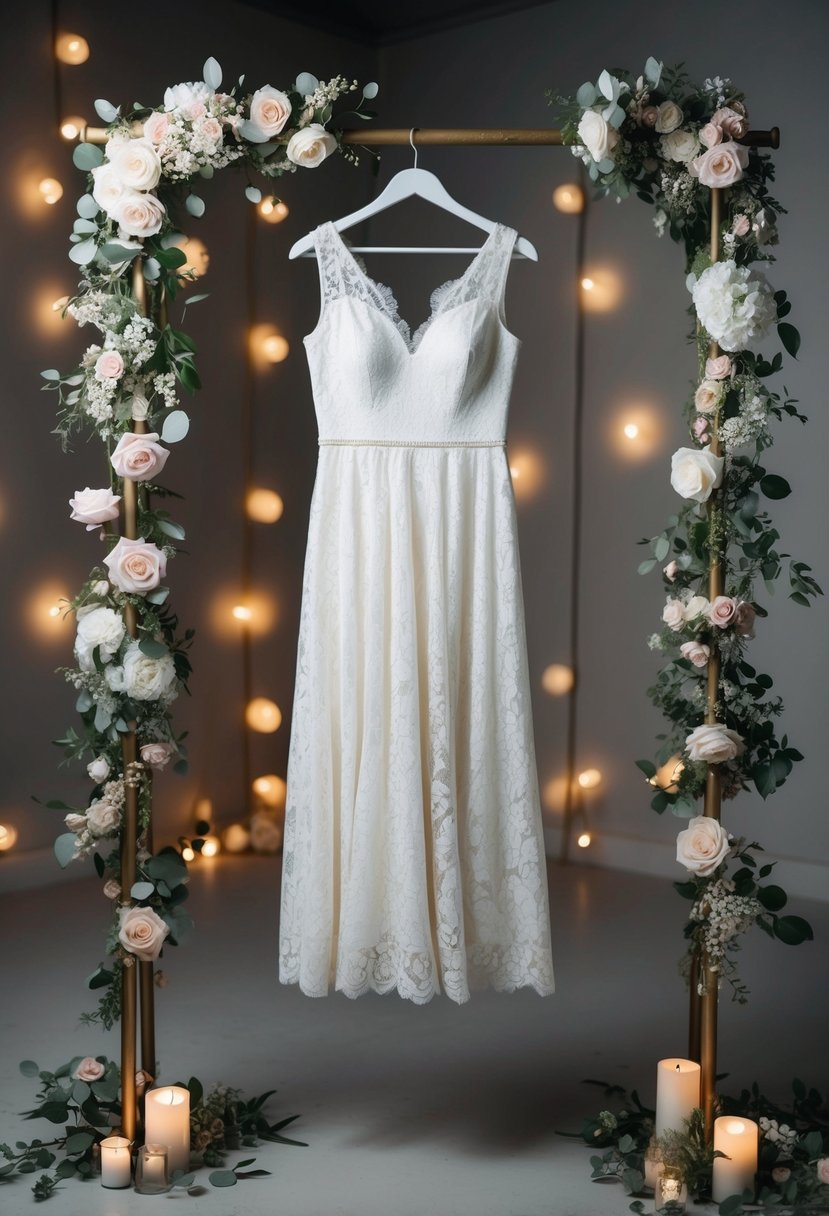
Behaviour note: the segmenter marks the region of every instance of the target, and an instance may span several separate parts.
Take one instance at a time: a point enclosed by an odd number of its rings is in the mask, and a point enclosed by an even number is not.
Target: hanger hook
[[[417,168],[418,155],[418,151],[415,145],[414,136],[418,128],[410,128],[409,141],[410,145],[414,153],[414,168]]]

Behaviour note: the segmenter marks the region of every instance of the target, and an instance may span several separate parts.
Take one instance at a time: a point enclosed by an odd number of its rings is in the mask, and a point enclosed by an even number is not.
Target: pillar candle
[[[190,1093],[184,1087],[170,1086],[149,1090],[145,1096],[145,1129],[147,1143],[166,1145],[168,1152],[168,1164],[170,1176],[177,1170],[188,1172],[190,1163]]]
[[[125,1188],[131,1186],[131,1144],[128,1139],[118,1136],[111,1136],[101,1141],[101,1182],[104,1187],[115,1189]]]
[[[724,1153],[727,1157],[714,1157],[712,1192],[714,1202],[721,1202],[730,1195],[741,1194],[746,1187],[754,1191],[758,1160],[758,1125],[751,1120],[729,1116],[716,1118],[714,1126],[714,1150]]]
[[[677,1058],[659,1060],[657,1078],[656,1121],[655,1129],[657,1137],[661,1137],[667,1131],[672,1130],[680,1132],[684,1131],[684,1122],[700,1102],[700,1065],[692,1061]]]

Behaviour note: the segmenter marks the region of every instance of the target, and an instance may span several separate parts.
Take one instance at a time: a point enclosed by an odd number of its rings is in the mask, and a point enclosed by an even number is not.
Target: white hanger
[[[434,173],[417,167],[417,149],[414,143],[415,128],[411,128],[409,140],[415,156],[414,167],[399,171],[389,182],[379,196],[362,208],[333,222],[337,231],[342,232],[363,220],[371,217],[410,197],[417,196],[489,233],[496,227],[496,223],[465,207],[452,198]],[[479,253],[479,247],[442,247],[354,246],[353,253]],[[294,243],[289,253],[289,260],[302,256],[316,256],[313,232]],[[518,237],[515,243],[513,256],[538,261],[538,254],[534,246],[525,237]]]

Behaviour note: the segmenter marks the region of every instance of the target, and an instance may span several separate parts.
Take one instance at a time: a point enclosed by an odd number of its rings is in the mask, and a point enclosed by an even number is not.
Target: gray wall
[[[798,0],[781,30],[778,5],[758,0],[734,33],[723,33],[720,5],[708,0],[676,9],[585,0],[541,6],[374,52],[232,5],[174,6],[165,18],[166,39],[154,61],[128,57],[103,3],[67,6],[64,23],[88,34],[95,54],[86,67],[66,70],[67,110],[85,110],[88,97],[155,99],[167,82],[197,73],[206,54],[217,54],[228,74],[245,70],[250,82],[281,81],[300,68],[379,78],[382,125],[541,126],[552,120],[543,95],[548,86],[568,93],[606,66],[640,67],[649,53],[685,63],[694,78],[726,72],[747,92],[754,125],[783,128],[776,193],[790,210],[772,280],[789,290],[804,340],[801,362],[787,366],[786,383],[811,418],[808,431],[786,423],[767,463],[796,483],[796,495],[776,507],[785,549],[810,561],[827,580],[824,459],[829,427],[822,388],[828,377],[820,292],[826,271],[821,224],[829,170],[815,138],[823,108],[816,49],[826,42],[827,14],[819,0]],[[591,809],[599,857],[611,863],[664,869],[677,824],[654,817],[632,760],[650,753],[660,722],[644,696],[655,665],[644,643],[662,611],[658,580],[638,578],[636,540],[659,529],[676,504],[666,478],[669,454],[684,441],[680,410],[694,372],[681,251],[653,234],[648,209],[634,201],[590,208],[590,262],[617,273],[624,289],[619,308],[588,318],[587,437],[579,758],[602,769],[606,783]],[[79,336],[40,335],[31,324],[31,299],[47,284],[56,296],[72,287],[71,266],[63,257],[74,191],[35,219],[22,216],[13,192],[24,170],[73,180],[67,151],[51,137],[47,4],[29,6],[2,70],[7,89],[29,81],[24,119],[11,135],[2,226],[7,284],[16,286],[2,334],[9,400],[0,478],[4,508],[0,539],[9,576],[3,637],[7,666],[0,806],[30,848],[50,841],[55,820],[28,803],[28,794],[64,793],[73,783],[53,772],[57,753],[46,744],[71,720],[71,697],[51,675],[63,648],[32,639],[24,624],[29,589],[54,573],[72,586],[84,573],[93,541],[68,525],[62,504],[72,490],[97,476],[90,452],[63,459],[48,436],[50,399],[36,394],[37,372],[43,366],[72,363]],[[543,464],[543,485],[518,506],[541,783],[562,774],[566,706],[540,692],[540,675],[547,663],[566,660],[573,382],[574,221],[552,209],[550,191],[574,175],[570,154],[560,149],[428,149],[420,157],[461,201],[522,231],[539,248],[540,264],[515,263],[507,303],[509,327],[524,340],[511,421],[511,449],[531,448]],[[238,649],[210,623],[217,578],[226,587],[238,560],[241,456],[236,421],[243,369],[242,186],[230,172],[212,184],[199,233],[211,249],[210,300],[191,313],[206,387],[194,406],[191,438],[171,457],[171,483],[185,494],[191,556],[176,562],[172,587],[183,620],[199,627],[193,695],[177,716],[192,732],[193,776],[159,781],[160,824],[171,835],[186,828],[195,795],[213,796],[221,819],[237,814],[241,784],[236,718],[242,702]],[[373,187],[367,169],[337,164],[283,182],[292,217],[280,227],[260,227],[259,295],[263,319],[275,320],[292,343],[293,356],[259,383],[257,418],[257,472],[286,498],[285,518],[257,534],[257,580],[280,600],[278,628],[256,645],[257,690],[290,707],[302,556],[316,444],[301,338],[313,325],[317,304],[314,266],[286,262],[287,247],[298,234],[359,204]],[[826,608],[802,611],[779,594],[753,648],[786,699],[789,736],[808,755],[783,792],[766,804],[748,795],[728,811],[730,828],[758,837],[772,854],[829,864],[822,763],[826,675]],[[430,288],[459,272],[461,259],[388,257],[368,267],[396,288],[403,314],[415,324],[425,316]],[[285,772],[288,716],[278,735],[257,740],[257,770]],[[618,438],[622,423],[641,410],[651,418],[651,440],[640,460]],[[415,210],[376,220],[374,235],[408,232]],[[816,892],[820,871],[791,865],[788,879]],[[391,149],[383,157],[380,184],[411,156]],[[443,236],[462,232],[449,221],[435,221]]]

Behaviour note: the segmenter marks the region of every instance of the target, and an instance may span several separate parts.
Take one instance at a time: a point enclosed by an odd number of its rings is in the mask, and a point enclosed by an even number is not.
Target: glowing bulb
[[[59,604],[55,604],[49,607],[48,612],[49,617],[54,618],[58,618],[61,613],[61,609]]]
[[[13,848],[17,841],[18,837],[18,829],[12,825],[0,824],[0,852],[4,852]]]
[[[183,241],[179,247],[187,258],[187,262],[179,268],[178,274],[197,278],[203,277],[208,272],[210,257],[207,247],[203,241],[196,237],[189,237]]]
[[[221,844],[219,837],[211,834],[204,838],[201,851],[202,856],[209,857],[215,856],[220,852]]]
[[[543,690],[552,696],[563,696],[572,691],[575,681],[575,675],[573,669],[567,665],[557,664],[551,664],[543,671],[541,681]]]
[[[61,184],[57,179],[51,178],[44,178],[39,183],[38,190],[44,202],[49,205],[54,205],[59,201],[63,194],[63,188]]]
[[[595,286],[595,282],[592,278],[588,277],[583,277],[581,280],[581,286],[584,291],[590,291],[594,290]]]
[[[623,433],[626,438],[630,440],[634,440],[639,436],[640,430],[638,424],[630,422],[624,425],[623,429]]]
[[[190,845],[186,845],[182,848],[181,853],[182,859],[186,862],[192,862],[195,858],[195,852]]]
[[[240,823],[235,823],[227,826],[222,833],[222,839],[223,845],[226,851],[232,853],[239,853],[243,852],[248,848],[250,841],[250,832]]]
[[[623,293],[621,277],[613,268],[606,266],[596,266],[580,279],[582,307],[591,312],[605,312],[610,310],[620,302]]]
[[[250,621],[253,616],[253,611],[248,605],[242,604],[237,604],[232,609],[232,614],[235,619],[242,621]]]
[[[599,769],[591,768],[585,770],[578,774],[577,780],[580,787],[587,790],[596,788],[602,783],[602,775]]]
[[[77,140],[87,125],[86,119],[81,116],[73,115],[66,118],[61,122],[60,129],[60,133],[63,138],[68,141],[72,141]]]
[[[282,721],[282,714],[277,704],[268,698],[258,697],[251,700],[246,707],[245,716],[247,724],[252,730],[262,733],[272,733],[279,729]]]
[[[282,222],[289,215],[289,208],[283,201],[270,198],[265,198],[258,205],[258,210],[261,217],[268,223],[275,224]]]
[[[276,334],[272,334],[264,338],[262,342],[262,352],[267,361],[273,363],[279,363],[283,361],[287,358],[289,351],[289,345],[286,339],[280,335]]]
[[[275,326],[269,323],[261,323],[252,327],[249,333],[249,343],[251,353],[256,364],[261,368],[284,361],[289,352],[289,345],[286,339],[279,334]]]
[[[261,488],[256,488],[249,491],[246,497],[246,511],[249,519],[253,521],[268,524],[277,522],[283,514],[284,504],[279,494],[272,490]]]
[[[592,835],[588,832],[582,832],[577,839],[577,843],[578,847],[583,848],[589,847],[592,841]]]
[[[553,191],[552,198],[553,204],[560,212],[570,214],[579,214],[584,208],[584,193],[579,185],[571,182],[558,187]]]
[[[58,60],[68,65],[78,65],[83,63],[89,58],[90,50],[87,40],[78,34],[70,33],[58,35],[55,45],[55,53]]]
[[[530,449],[519,449],[510,452],[509,463],[509,469],[516,499],[523,501],[530,499],[540,488],[544,480],[544,464],[536,452]]]
[[[253,792],[262,803],[269,807],[277,807],[284,804],[286,795],[286,784],[284,780],[275,774],[267,774],[256,778],[252,784]]]

